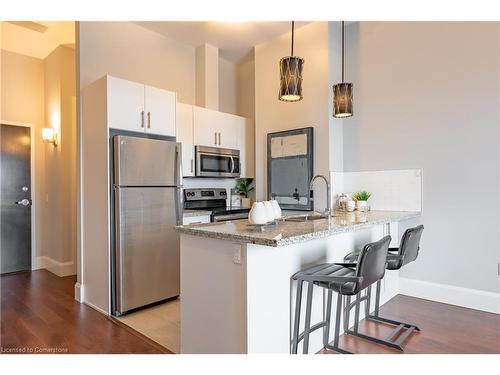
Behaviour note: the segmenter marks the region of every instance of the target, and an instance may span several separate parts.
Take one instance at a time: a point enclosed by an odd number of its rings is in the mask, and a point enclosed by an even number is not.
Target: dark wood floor
[[[381,307],[380,316],[417,325],[422,330],[411,335],[403,346],[405,353],[416,354],[487,354],[491,353],[500,354],[500,315],[450,305],[402,295],[398,295]],[[342,335],[340,342],[340,347],[355,353],[376,354],[397,354],[401,352],[360,338],[348,335]],[[386,326],[363,320],[360,324],[360,332],[385,338],[393,327]],[[334,353],[326,349],[323,353]]]
[[[75,280],[74,276],[60,278],[45,270],[0,276],[1,312],[0,346],[2,353],[14,353],[19,350],[23,352],[80,353],[163,353],[168,351],[127,327],[119,324],[91,308],[74,300],[74,288]]]
[[[73,297],[75,277],[60,278],[44,270],[0,276],[1,302],[1,315],[0,346],[3,353],[18,349],[47,352],[82,353],[164,353],[169,351],[127,327],[116,322],[87,306],[76,302]],[[381,316],[417,324],[422,331],[411,336],[404,345],[405,353],[424,353],[428,354],[441,353],[500,353],[500,315],[492,314],[410,297],[399,295],[381,307]],[[357,353],[371,353],[398,354],[398,351],[355,337],[344,335],[341,339],[341,346],[347,350]],[[391,328],[369,322],[361,321],[360,331],[385,337]]]

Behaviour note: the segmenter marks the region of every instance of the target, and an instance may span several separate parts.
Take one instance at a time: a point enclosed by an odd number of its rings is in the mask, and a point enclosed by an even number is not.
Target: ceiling
[[[63,45],[74,48],[75,42],[75,22],[10,22],[6,21],[2,23],[2,33],[1,48],[5,50],[37,58],[42,59],[46,57],[56,48],[60,45]]]
[[[206,43],[219,47],[220,56],[231,61],[236,62],[240,61],[251,52],[254,46],[274,38],[290,31],[291,27],[291,22],[185,22],[181,21],[171,22],[136,22],[136,23],[150,30],[183,43],[197,47]],[[295,22],[296,29],[310,22]]]

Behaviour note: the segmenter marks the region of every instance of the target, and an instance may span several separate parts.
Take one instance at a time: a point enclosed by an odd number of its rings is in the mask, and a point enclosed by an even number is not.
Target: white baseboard
[[[81,303],[84,301],[83,292],[84,287],[82,283],[76,282],[74,288],[74,296],[75,300]]]
[[[405,295],[421,298],[444,303],[483,311],[500,314],[500,293],[496,293],[478,290],[459,287],[443,284],[435,283],[413,279],[404,278],[400,277],[399,282],[399,293]]]
[[[73,261],[67,262],[61,262],[57,261],[50,257],[46,256],[36,256],[35,266],[33,268],[34,270],[39,269],[46,269],[51,272],[60,277],[68,276],[76,274],[76,266]]]

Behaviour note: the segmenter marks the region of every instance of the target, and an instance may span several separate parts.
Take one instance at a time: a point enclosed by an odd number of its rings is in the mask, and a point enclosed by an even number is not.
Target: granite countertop
[[[330,222],[325,218],[300,222],[294,221],[285,221],[281,220],[274,226],[270,226],[263,231],[250,226],[247,220],[238,220],[225,222],[202,224],[187,226],[177,226],[176,228],[180,233],[210,238],[275,247],[285,246],[291,244],[309,241],[314,239],[326,237],[340,233],[348,232],[386,223],[402,221],[420,216],[420,212],[394,211],[371,211],[366,213],[356,212],[334,212]]]
[[[212,211],[208,210],[200,210],[184,209],[183,212],[183,217],[193,217],[202,216],[211,215]]]

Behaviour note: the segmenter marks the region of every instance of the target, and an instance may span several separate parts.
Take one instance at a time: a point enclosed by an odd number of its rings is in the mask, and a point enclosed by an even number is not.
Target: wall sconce
[[[53,143],[54,146],[57,146],[58,142],[58,137],[57,133],[54,128],[42,128],[42,138],[45,143]]]

